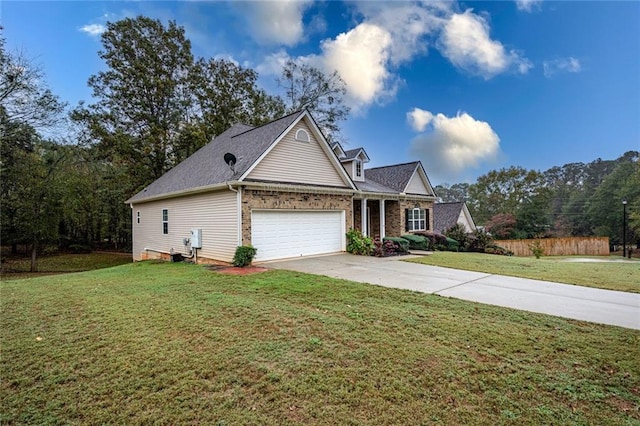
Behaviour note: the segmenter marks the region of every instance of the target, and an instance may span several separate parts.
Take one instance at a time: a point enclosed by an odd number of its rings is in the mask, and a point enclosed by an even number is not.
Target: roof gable
[[[432,196],[434,196],[434,192],[424,169],[420,161],[366,169],[365,170],[365,179],[392,189],[399,193],[405,193]]]
[[[356,160],[354,159],[359,158],[365,163],[370,162],[370,159],[364,148],[360,147],[350,150],[344,151],[344,157],[341,157],[340,160],[342,162],[346,162]]]
[[[447,203],[436,203],[433,208],[434,224],[434,230],[438,232],[443,232],[455,225],[456,225],[461,217],[465,219],[465,227],[470,231],[475,230],[475,224],[467,207],[465,202],[449,202]]]
[[[263,181],[354,188],[352,183],[337,159],[336,155],[319,131],[315,131],[311,116],[305,114],[292,123],[282,134],[245,173],[239,180],[244,181]],[[302,130],[309,136],[308,140],[300,140],[295,137]]]
[[[230,181],[238,180],[291,124],[307,112],[301,111],[286,116],[262,126],[254,128],[243,124],[236,124],[166,173],[127,201],[129,203],[155,198],[168,194],[184,192],[198,188],[206,187]],[[232,169],[224,160],[225,153],[232,153],[236,158],[236,163]]]

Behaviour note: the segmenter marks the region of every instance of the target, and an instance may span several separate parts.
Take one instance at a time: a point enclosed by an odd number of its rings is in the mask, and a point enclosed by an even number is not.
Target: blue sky
[[[1,2],[0,17],[8,47],[22,50],[44,68],[50,88],[72,106],[83,100],[91,103],[91,93],[86,84],[88,78],[104,67],[97,53],[101,46],[99,36],[106,22],[143,14],[166,22],[170,18],[185,28],[196,56],[229,58],[260,72],[260,82],[268,91],[275,91],[274,80],[283,62],[289,58],[312,64],[326,71],[337,70],[346,83],[352,114],[343,127],[348,149],[363,145],[371,158],[370,167],[421,159],[433,184],[470,181],[490,170],[513,165],[541,170],[571,162],[588,162],[598,158],[613,159],[629,150],[640,150],[640,2],[562,2],[526,1],[424,3],[401,1],[337,2],[284,1],[272,2],[100,2]]]

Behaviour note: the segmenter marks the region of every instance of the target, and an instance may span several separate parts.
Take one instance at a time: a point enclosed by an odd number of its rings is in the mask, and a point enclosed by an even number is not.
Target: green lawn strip
[[[100,253],[80,254],[63,254],[48,256],[43,256],[37,259],[38,273],[29,273],[31,258],[11,258],[3,259],[2,272],[2,280],[29,278],[47,275],[51,275],[63,273],[87,271],[111,267],[131,263],[132,259],[130,254],[118,253],[98,252]]]
[[[640,293],[640,262],[568,262],[568,258],[544,257],[537,259],[533,257],[517,257],[501,256],[477,253],[453,252],[435,252],[429,256],[406,260],[410,262],[495,274],[550,281],[613,290]]]
[[[226,276],[193,265],[143,262],[98,271],[0,283],[2,368],[0,424],[262,424],[506,424],[637,424],[640,420],[640,332],[471,303],[434,296],[285,271],[274,271],[248,276]]]

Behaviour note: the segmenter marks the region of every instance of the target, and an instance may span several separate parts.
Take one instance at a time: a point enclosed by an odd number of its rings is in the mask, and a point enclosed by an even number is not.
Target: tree
[[[86,109],[82,104],[74,113],[72,118],[85,124],[105,157],[128,168],[135,189],[142,187],[160,176],[175,164],[176,145],[185,122],[191,101],[188,91],[189,75],[193,62],[190,43],[185,36],[184,30],[171,20],[166,28],[160,21],[140,16],[134,19],[129,18],[107,25],[107,29],[102,35],[103,50],[98,53],[105,62],[108,69],[90,77],[88,84],[93,90],[93,95],[98,101]]]
[[[11,138],[14,131],[20,131],[20,124],[26,124],[36,129],[50,128],[62,120],[62,113],[66,105],[46,87],[43,71],[22,53],[11,53],[6,51],[4,37],[0,36],[0,111],[2,111],[2,126],[0,130],[0,138]]]
[[[458,202],[467,201],[469,198],[469,189],[470,185],[467,183],[457,183],[452,185],[446,184],[437,185],[434,189],[435,192],[438,197],[438,202]]]
[[[350,108],[346,106],[343,99],[346,94],[346,85],[336,71],[328,75],[316,68],[307,64],[301,64],[289,59],[284,66],[281,76],[277,81],[278,85],[285,90],[285,98],[288,112],[293,112],[306,108],[310,110],[319,127],[330,141],[335,139],[341,129],[339,123],[347,118]]]
[[[264,124],[284,114],[285,110],[284,102],[279,97],[269,95],[257,86],[258,75],[254,70],[242,67],[230,61],[222,59],[215,59],[205,60],[201,58],[193,66],[189,80],[189,88],[194,100],[194,108],[188,122],[192,127],[184,130],[179,149],[184,150],[183,159],[237,122],[256,126]]]
[[[640,162],[636,160],[619,162],[614,171],[603,180],[602,184],[598,186],[591,200],[587,213],[596,235],[608,236],[612,243],[620,243],[622,239],[623,217],[622,199],[627,199],[627,213],[637,213],[640,209]],[[630,234],[628,240],[633,242],[636,238],[636,234]]]
[[[507,239],[514,238],[514,232],[516,225],[516,219],[514,215],[509,213],[498,213],[492,217],[486,224],[485,227],[488,232],[490,232],[493,237],[501,239]]]
[[[544,199],[548,196],[548,189],[545,184],[544,176],[539,172],[518,167],[511,167],[497,171],[492,171],[478,178],[477,182],[469,187],[469,206],[475,220],[479,223],[484,223],[497,214],[502,213],[514,214],[517,219],[519,214],[521,223],[517,226],[524,230],[532,224],[523,222],[534,220],[538,223],[547,213]]]

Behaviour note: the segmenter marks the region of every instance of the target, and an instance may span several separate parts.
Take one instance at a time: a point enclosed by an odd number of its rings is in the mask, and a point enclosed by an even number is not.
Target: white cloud
[[[515,0],[516,6],[518,10],[528,12],[532,12],[534,8],[539,8],[542,2],[542,0]]]
[[[79,30],[88,34],[91,36],[98,36],[105,32],[106,30],[106,26],[101,24],[89,24],[82,26]]]
[[[325,40],[322,44],[323,55],[322,60],[324,68],[328,70],[336,70],[348,87],[348,96],[351,106],[356,109],[361,105],[367,105],[373,103],[377,97],[383,96],[387,92],[395,92],[394,88],[388,84],[391,76],[387,66],[390,55],[389,49],[392,42],[391,36],[388,31],[378,26],[367,23],[363,23],[346,33],[342,33],[332,40]]]
[[[257,72],[278,75],[287,59],[308,63],[328,73],[336,70],[347,86],[347,103],[355,114],[363,112],[372,104],[383,103],[394,97],[402,81],[396,72],[398,67],[428,53],[428,49],[437,41],[439,50],[456,66],[464,71],[490,78],[500,73],[512,70],[525,74],[531,67],[531,63],[514,51],[507,52],[501,42],[489,39],[489,25],[485,19],[469,10],[461,14],[454,13],[455,4],[445,1],[420,3],[398,2],[358,2],[354,3],[360,23],[333,38],[321,41],[321,53],[291,58],[285,50],[269,55],[257,68]]]
[[[295,45],[304,38],[304,31],[303,16],[306,9],[312,5],[311,0],[280,0],[275,1],[239,2],[239,7],[243,15],[247,21],[247,29],[253,36],[256,41],[261,44],[271,44],[291,46]]]
[[[421,132],[425,130],[427,126],[431,123],[434,117],[432,113],[428,111],[419,108],[415,108],[407,114],[407,119],[412,128],[417,132]]]
[[[565,58],[543,61],[543,69],[545,77],[550,78],[555,74],[562,72],[576,73],[581,71],[582,69],[580,62],[577,58],[569,57]]]
[[[513,50],[507,52],[502,44],[498,41],[491,39],[489,35],[489,25],[483,17],[475,14],[470,9],[461,14],[453,14],[445,25],[439,40],[439,48],[442,54],[452,62],[455,66],[472,74],[479,75],[486,79],[489,79],[514,67],[520,73],[526,73],[532,66],[530,62]]]
[[[441,178],[456,178],[467,169],[479,166],[482,162],[494,160],[500,153],[500,138],[487,122],[477,120],[465,112],[459,113],[454,117],[448,117],[441,113],[434,115],[430,112],[419,108],[415,108],[406,115],[410,124],[417,131],[427,131],[415,137],[411,143],[411,153],[421,159],[430,173]]]

